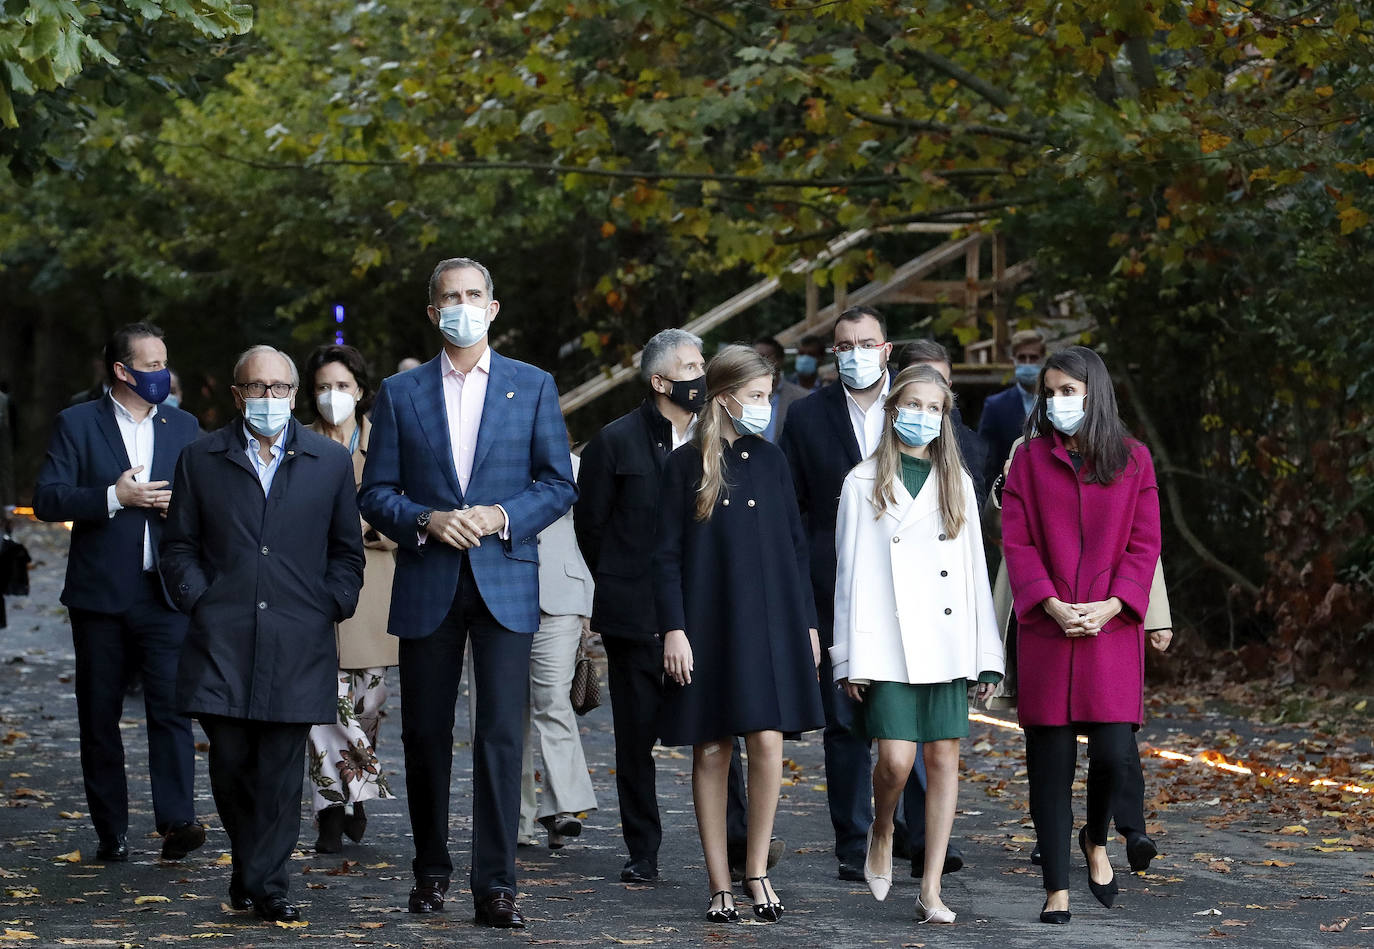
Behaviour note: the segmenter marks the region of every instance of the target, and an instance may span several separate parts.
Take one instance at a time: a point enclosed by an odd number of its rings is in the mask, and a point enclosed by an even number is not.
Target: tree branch
[[[1253,597],[1258,598],[1261,592],[1259,586],[1250,580],[1233,567],[1220,560],[1194,533],[1184,516],[1181,501],[1173,475],[1177,468],[1173,464],[1167,448],[1146,405],[1142,400],[1131,376],[1124,369],[1118,371],[1117,375],[1130,397],[1137,414],[1145,430],[1150,450],[1159,461],[1157,471],[1167,476],[1161,479],[1171,518],[1181,537],[1203,562],[1228,578],[1234,584]]]
[[[846,113],[864,121],[883,126],[952,135],[965,134],[987,136],[1025,144],[1037,144],[1041,140],[1034,135],[1009,129],[979,124],[953,126],[931,120],[920,120],[897,116],[888,116],[860,111],[849,107]]]
[[[916,214],[886,218],[864,226],[874,230],[887,227],[915,223],[940,221],[962,215],[973,215],[1014,206],[1023,206],[1037,202],[1038,198],[980,202],[942,208]],[[788,235],[777,238],[774,242],[783,246],[818,240],[827,240],[853,229],[855,224],[796,235]]]
[[[913,47],[909,50],[911,54],[933,68],[958,82],[1004,111],[1009,109],[1013,101],[1011,95],[945,57],[932,51]]]
[[[683,3],[681,7],[684,11],[718,28],[723,31],[741,45],[751,45],[749,39],[729,26],[718,18],[687,3]]]

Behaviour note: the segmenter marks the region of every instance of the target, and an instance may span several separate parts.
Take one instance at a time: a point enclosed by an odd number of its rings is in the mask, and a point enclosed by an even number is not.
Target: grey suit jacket
[[[808,396],[812,392],[795,383],[783,379],[780,383],[778,389],[778,401],[775,411],[777,418],[777,422],[774,428],[772,442],[780,443],[785,425],[787,412],[792,403]]]
[[[592,611],[594,588],[593,579],[577,544],[574,528],[573,510],[569,509],[564,515],[547,527],[538,535],[539,549],[539,570],[540,612],[552,615],[576,615],[589,617]],[[575,479],[580,467],[580,459],[574,454],[571,459]]]

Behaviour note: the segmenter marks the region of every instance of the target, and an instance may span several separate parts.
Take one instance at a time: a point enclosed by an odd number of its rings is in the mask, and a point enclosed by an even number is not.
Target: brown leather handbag
[[[579,643],[570,690],[571,705],[576,714],[584,715],[601,705],[601,687],[595,664],[588,652],[586,640],[584,639]]]

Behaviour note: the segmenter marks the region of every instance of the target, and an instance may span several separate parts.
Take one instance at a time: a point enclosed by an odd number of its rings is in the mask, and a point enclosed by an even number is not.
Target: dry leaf
[[[310,924],[305,920],[297,920],[291,922],[277,921],[273,924],[281,928],[305,928]]]
[[[1319,924],[1319,931],[1324,932],[1339,933],[1343,932],[1351,921],[1355,918],[1353,916],[1348,918],[1343,918],[1329,925],[1323,924]]]
[[[1300,834],[1305,835],[1309,833],[1309,827],[1299,824],[1285,826],[1277,832],[1285,835],[1291,835]]]
[[[172,901],[169,897],[160,895],[145,895],[136,897],[134,901],[135,905],[142,905],[158,903],[168,903]]]
[[[0,934],[0,939],[18,941],[37,940],[39,937],[34,933],[28,931],[6,928],[2,934]]]
[[[232,855],[228,853],[224,853],[219,856],[216,861],[216,864],[221,866],[232,865]]]
[[[383,922],[362,922],[358,925],[364,929],[371,929],[373,930],[383,928],[386,924]]]
[[[72,820],[84,818],[86,816],[84,813],[77,811],[60,811],[58,815],[59,818]]]
[[[74,863],[80,863],[82,859],[81,851],[79,849],[68,853],[57,856],[55,860],[63,862]]]
[[[1262,862],[1264,866],[1279,867],[1284,868],[1294,866],[1294,862],[1275,859],[1268,859]]]

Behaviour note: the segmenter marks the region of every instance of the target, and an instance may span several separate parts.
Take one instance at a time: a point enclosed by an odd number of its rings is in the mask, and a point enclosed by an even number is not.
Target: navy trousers
[[[190,718],[177,713],[174,696],[179,655],[188,625],[187,617],[167,607],[158,575],[147,573],[133,603],[124,613],[112,614],[70,609],[75,655],[75,687],[80,738],[80,754],[88,806],[94,828],[103,841],[128,832],[128,800],[123,739],[119,724],[123,711],[126,666],[141,669],[149,758],[149,769],[156,827],[161,833],[174,823],[195,820],[194,793],[194,742]]]
[[[861,867],[865,861],[867,834],[873,820],[872,797],[872,760],[869,744],[855,737],[851,730],[855,712],[854,703],[834,683],[828,649],[833,643],[833,591],[830,599],[817,594],[817,610],[820,624],[821,658],[820,674],[822,702],[826,722],[823,734],[823,741],[828,803],[835,836],[835,854],[841,862]]]
[[[417,881],[448,883],[454,866],[448,849],[450,790],[455,710],[466,644],[471,641],[474,667],[471,671],[477,694],[474,729],[471,891],[476,903],[498,891],[516,895],[515,858],[518,834],[525,709],[528,705],[531,634],[514,632],[500,625],[487,609],[465,556],[456,594],[447,616],[429,637],[401,639],[399,651],[402,727],[408,801],[415,851],[412,869]]]

